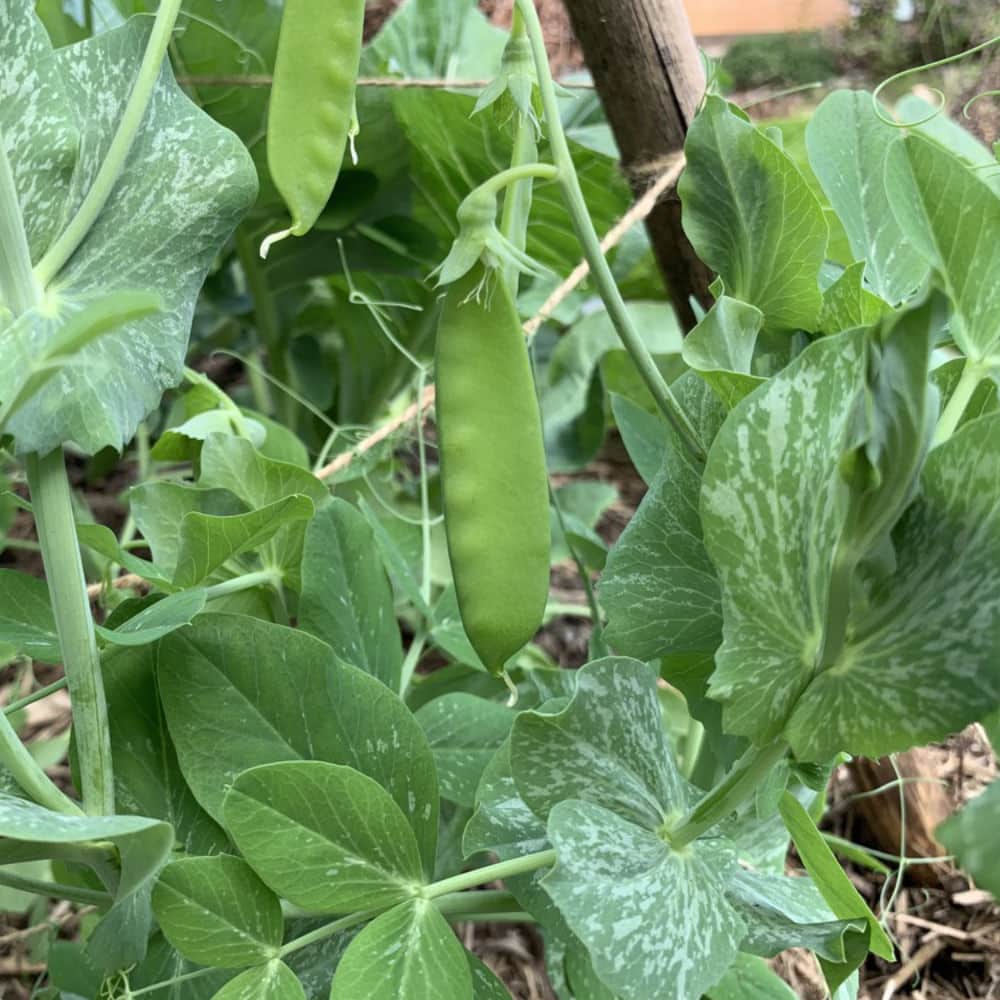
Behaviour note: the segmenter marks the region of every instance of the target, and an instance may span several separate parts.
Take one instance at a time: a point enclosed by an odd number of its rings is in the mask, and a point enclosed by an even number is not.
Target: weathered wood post
[[[620,149],[623,165],[638,196],[659,173],[657,167],[665,158],[679,151],[705,87],[704,68],[682,0],[566,0],[566,5]],[[656,258],[667,283],[682,323],[689,328],[695,321],[688,299],[690,295],[708,305],[710,273],[697,259],[681,228],[679,200],[672,192],[660,201],[646,223]]]

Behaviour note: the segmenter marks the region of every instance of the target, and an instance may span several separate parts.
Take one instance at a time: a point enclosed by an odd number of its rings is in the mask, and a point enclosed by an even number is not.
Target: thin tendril
[[[970,118],[969,109],[973,104],[982,98],[989,97],[1000,97],[1000,89],[994,89],[981,92],[975,95],[968,100],[963,107],[962,113],[965,118]]]
[[[995,36],[987,41],[967,50],[935,61],[901,71],[887,78],[876,87],[872,95],[873,111],[880,121],[889,126],[902,129],[915,128],[932,120],[943,112],[947,101],[945,94],[938,88],[934,87],[928,88],[939,102],[938,106],[928,115],[914,122],[901,123],[883,114],[879,101],[879,96],[886,87],[903,78],[948,64],[974,54],[1000,42],[1000,36]]]

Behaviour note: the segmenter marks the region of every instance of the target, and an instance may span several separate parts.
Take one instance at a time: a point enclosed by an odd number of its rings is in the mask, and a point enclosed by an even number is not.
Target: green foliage
[[[813,952],[837,1000],[854,997],[866,954],[894,957],[882,921],[856,892],[816,827],[824,786],[840,753],[879,755],[939,739],[977,719],[995,727],[1000,696],[1000,412],[997,399],[999,202],[991,152],[946,119],[894,130],[865,91],[834,91],[808,119],[768,127],[710,95],[690,128],[680,189],[684,228],[715,279],[714,301],[691,332],[677,325],[638,228],[604,261],[592,248],[630,201],[596,99],[556,99],[532,5],[520,0],[505,68],[480,105],[511,88],[505,114],[474,114],[475,94],[413,88],[359,90],[358,163],[344,166],[329,202],[313,191],[314,229],[261,264],[257,242],[285,213],[263,163],[267,93],[206,78],[273,70],[281,5],[164,0],[154,21],[97,1],[87,26],[55,4],[0,3],[7,73],[0,81],[0,355],[0,428],[5,492],[23,452],[32,498],[0,494],[5,557],[25,543],[16,518],[36,517],[47,580],[0,569],[0,651],[28,685],[32,660],[64,665],[73,713],[72,771],[84,802],[52,784],[44,769],[65,749],[20,742],[20,701],[0,724],[0,863],[13,885],[97,907],[80,940],[51,948],[48,984],[64,996],[163,995],[176,1000],[504,1000],[505,986],[463,947],[451,924],[493,919],[537,922],[553,986],[565,1000],[787,1000],[790,992],[761,961],[792,947]],[[360,56],[365,73],[474,77],[497,68],[508,40],[467,0],[407,0]],[[122,449],[134,436],[135,479],[120,532],[74,508],[58,448]],[[461,205],[483,209],[482,231],[526,266],[516,299],[505,268],[453,284],[442,323],[429,272],[450,252]],[[649,490],[613,546],[597,527],[619,498],[615,484],[579,477],[547,486],[545,472],[579,472],[599,452],[611,417]],[[984,888],[1000,891],[991,845],[999,799],[993,787],[943,826],[939,836]],[[560,671],[535,627],[562,613],[591,621],[586,665]],[[520,326],[578,261],[583,235],[593,283],[561,302],[522,351]],[[429,387],[437,332],[447,507],[434,434],[404,409]],[[194,366],[217,347],[246,357],[248,385],[182,368],[192,328]],[[569,606],[548,583],[553,564],[586,573],[587,606]],[[337,91],[336,122],[347,120],[354,56]],[[124,572],[137,575],[139,589],[84,591]],[[115,460],[106,449],[73,483],[95,482]],[[77,217],[101,176],[112,178],[107,198]],[[166,43],[192,102],[155,54]],[[358,444],[364,425],[399,417],[397,425]],[[792,840],[807,875],[782,874]],[[783,73],[802,71],[771,39]],[[483,669],[506,660],[509,687]],[[911,97],[894,114],[920,117]],[[514,393],[508,361],[521,354]],[[257,197],[250,157],[264,173]]]
[[[732,89],[743,90],[765,87],[773,89],[825,81],[837,73],[837,59],[824,38],[815,33],[786,33],[788,34],[752,35],[735,39],[726,51],[721,65],[729,77]]]

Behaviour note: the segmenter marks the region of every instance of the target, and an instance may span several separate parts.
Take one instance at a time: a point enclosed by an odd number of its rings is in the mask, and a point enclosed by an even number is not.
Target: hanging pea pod
[[[361,53],[365,0],[285,0],[270,102],[267,141],[268,166],[275,184],[291,212],[292,227],[269,237],[260,248],[263,257],[273,243],[290,235],[302,236],[312,228],[333,192],[355,119],[354,98]]]
[[[542,624],[549,584],[550,540],[548,485],[540,416],[526,344],[513,299],[504,284],[495,278],[487,282],[481,262],[447,288],[436,339],[437,405],[446,535],[461,617],[467,636],[487,669],[500,674],[507,660],[522,648]]]

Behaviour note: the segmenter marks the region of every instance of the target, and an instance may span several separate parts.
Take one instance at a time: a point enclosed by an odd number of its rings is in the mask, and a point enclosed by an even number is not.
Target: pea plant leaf
[[[147,645],[188,624],[206,607],[206,592],[202,589],[192,589],[180,593],[172,594],[152,603],[114,628],[95,626],[98,636],[110,645],[129,646]]]
[[[0,572],[0,641],[11,650],[11,655],[22,653],[42,662],[61,663],[62,656],[47,587],[43,580],[3,568]]]
[[[145,954],[151,922],[149,896],[154,876],[166,860],[173,845],[173,832],[169,824],[155,819],[135,816],[93,817],[57,813],[18,797],[0,793],[0,858],[4,864],[41,858],[66,857],[94,865],[93,842],[111,842],[117,849],[121,866],[118,881],[107,888],[112,892],[113,904],[93,931],[88,942],[88,950],[92,958],[105,969],[112,970],[140,961]]]
[[[844,748],[873,757],[939,739],[989,712],[1000,700],[1000,677],[995,664],[1000,641],[1000,580],[996,571],[1000,536],[1000,451],[1000,415],[994,413],[970,421],[945,443],[931,451],[923,469],[920,492],[902,518],[892,538],[896,553],[896,571],[880,581],[849,626],[849,639],[837,664],[817,675],[803,695],[789,721],[787,736],[801,759],[821,760]],[[941,684],[947,685],[948,698],[940,698]]]
[[[264,965],[247,970],[224,984],[214,996],[212,1000],[306,1000],[306,994],[302,985],[296,975],[285,963],[278,959],[272,959]]]
[[[677,187],[683,204],[683,228],[700,258],[722,278],[726,294],[757,307],[764,315],[765,328],[772,331],[813,330],[822,303],[818,279],[827,246],[828,229],[820,204],[793,161],[774,142],[751,124],[743,113],[718,96],[709,96],[688,132],[685,144],[688,165]]]
[[[140,130],[109,201],[82,244],[57,276],[58,294],[51,290],[42,306],[23,315],[4,335],[10,356],[28,359],[40,355],[71,318],[97,297],[119,290],[143,289],[158,292],[167,309],[130,322],[81,349],[76,364],[62,368],[10,421],[17,450],[46,452],[70,440],[89,454],[108,446],[120,449],[168,387],[179,381],[197,294],[216,254],[256,196],[256,177],[246,150],[235,136],[221,128],[184,96],[165,65]],[[151,25],[139,19],[54,53],[31,7],[6,0],[0,13],[7,28],[0,43],[0,59],[11,68],[0,86],[0,127],[8,143],[23,213],[31,218],[29,238],[36,263],[83,200],[106,154],[139,68]],[[0,374],[0,400],[12,396],[20,365],[7,365]]]
[[[735,871],[727,889],[728,899],[745,920],[747,933],[740,946],[743,952],[771,958],[787,948],[807,948],[823,959],[836,963],[846,963],[849,955],[857,954],[862,957],[867,954],[870,932],[867,920],[860,917],[848,920],[838,919],[810,879],[776,874],[763,874],[742,868]]]
[[[275,957],[282,941],[283,917],[279,900],[260,880],[243,860],[226,855],[213,857],[190,857],[171,862],[161,871],[153,892],[153,910],[161,930],[173,946],[187,958],[202,965],[225,968],[266,962]]]
[[[673,651],[714,650],[719,644],[722,624],[718,581],[702,539],[698,500],[703,470],[667,427],[662,428],[663,454],[662,466],[631,521],[611,551],[599,584],[600,599],[609,619],[605,637],[614,648],[644,661]],[[691,373],[674,383],[674,390],[707,447],[714,438],[725,417],[724,407],[705,383]]]
[[[889,961],[894,959],[894,948],[886,933],[837,861],[806,810],[794,796],[787,792],[782,797],[779,808],[799,855],[814,881],[818,890],[836,917],[840,919],[865,921],[870,935],[870,947],[873,952]],[[840,982],[829,984],[835,990],[852,969],[841,969],[836,971]],[[857,965],[865,958],[863,953],[859,956],[855,955]]]
[[[707,1000],[794,1000],[796,995],[787,984],[760,959],[750,955],[740,954],[720,981],[706,993]]]
[[[160,996],[166,1000],[210,1000],[216,993],[234,974],[232,970],[215,969],[208,972],[183,957],[165,938],[161,933],[157,932],[151,937],[147,954],[144,960],[129,973],[129,983],[133,990],[169,981],[197,970],[201,973],[197,978],[181,980],[159,988]]]
[[[503,705],[462,692],[455,692],[433,700],[419,709],[414,715],[426,734],[434,756],[443,798],[471,808],[475,805],[476,789],[486,767],[508,735],[514,720],[514,712]]]
[[[834,334],[858,327],[872,325],[890,309],[886,302],[863,287],[864,262],[857,262],[847,267],[843,272],[823,293],[823,302],[817,325],[819,331],[826,334]]]
[[[266,548],[278,534],[288,535],[284,529],[301,528],[313,517],[315,510],[313,502],[308,496],[294,494],[245,513],[220,516],[191,511],[185,515],[179,527],[177,562],[171,581],[176,588],[191,588],[203,582],[230,560],[242,554]],[[276,567],[286,569],[294,565],[294,559],[280,559]]]
[[[411,897],[423,880],[421,861],[415,836],[402,810],[378,783],[349,767],[317,761],[298,761],[257,766],[240,775],[224,799],[225,824],[244,857],[269,886],[296,905],[313,912],[348,913],[391,905]]]
[[[866,352],[863,334],[845,334],[817,342],[731,412],[709,453],[700,503],[707,549],[720,575],[725,635],[709,690],[712,697],[724,702],[725,731],[763,741],[777,734],[808,679],[822,639],[831,555],[840,538],[847,511],[847,490],[840,477],[840,457],[864,382]]]
[[[880,120],[875,111],[871,94],[866,91],[839,90],[828,95],[814,112],[806,128],[806,142],[810,164],[826,195],[845,228],[854,260],[861,263],[864,278],[873,293],[894,306],[915,293],[928,272],[925,260],[903,233],[890,208],[890,195],[885,182],[885,167],[888,151],[898,137],[898,130]],[[824,295],[824,312],[828,304]]]
[[[975,880],[976,884],[1000,898],[1000,866],[994,846],[994,835],[1000,820],[1000,782],[995,782],[936,829],[935,836],[948,852],[954,854],[961,865]]]
[[[723,294],[685,339],[682,354],[685,362],[709,384],[729,409],[764,381],[761,377],[751,374],[755,343],[764,323],[764,316],[760,309]]]
[[[558,713],[528,712],[519,716],[512,731],[510,760],[517,791],[534,813],[547,820],[547,833],[557,853],[557,866],[540,882],[571,929],[589,951],[595,971],[606,986],[625,999],[696,998],[718,980],[734,956],[746,928],[724,895],[726,876],[735,863],[735,850],[724,837],[696,842],[679,851],[670,846],[668,829],[690,806],[694,794],[676,769],[664,729],[654,674],[645,664],[623,658],[607,658],[587,665],[578,672],[576,694]]]
[[[1000,226],[1000,196],[955,156],[923,136],[913,135],[897,140],[887,155],[885,181],[895,219],[908,240],[937,274],[951,300],[954,311],[949,331],[965,355],[979,362],[994,356],[1000,343],[1000,259],[997,254],[980,250],[984,240],[988,242]]]
[[[572,800],[559,803],[551,812],[547,829],[560,860],[542,884],[564,915],[567,923],[588,949],[600,980],[626,1000],[662,1000],[698,997],[717,980],[734,956],[746,928],[724,896],[724,873],[733,866],[736,857],[723,840],[697,842],[685,853],[674,851],[660,836],[594,803]]]
[[[340,658],[379,679],[394,691],[399,691],[403,656],[400,632],[395,618],[393,592],[381,560],[373,557],[375,541],[371,526],[362,513],[344,500],[334,499],[308,526],[305,539],[302,569],[302,591],[299,613],[300,626],[328,643]]]
[[[118,813],[159,818],[171,824],[176,842],[191,854],[215,854],[226,850],[229,845],[227,836],[199,805],[184,780],[166,724],[155,681],[156,652],[153,646],[136,648],[107,649],[102,658],[102,669],[107,703],[115,783],[115,802]]]
[[[199,488],[226,490],[241,501],[250,511],[256,511],[300,495],[309,498],[317,511],[321,509],[330,501],[330,489],[308,471],[294,464],[266,457],[246,439],[229,435],[210,434],[202,447],[200,465]],[[288,517],[289,523],[281,524],[260,548],[260,559],[266,565],[281,569],[285,583],[294,590],[301,589],[300,568],[306,527],[301,517]]]
[[[202,808],[220,822],[224,795],[241,772],[256,765],[285,761],[318,760],[354,767],[385,787],[414,829],[426,871],[433,870],[438,818],[438,786],[433,757],[422,730],[398,697],[373,677],[339,660],[327,645],[309,634],[241,615],[205,613],[190,627],[160,641],[157,674],[164,711],[183,775]]]
[[[464,950],[449,925],[430,901],[415,899],[397,906],[373,920],[352,942],[338,965],[331,989],[330,1000],[356,1000],[359,996],[375,1000],[396,1000],[402,996],[410,1000],[470,1000],[473,988],[472,973]]]

